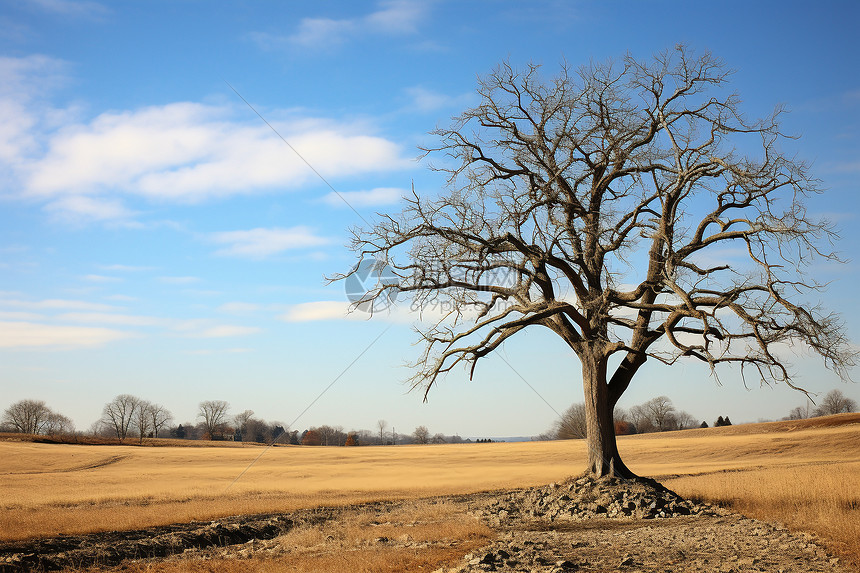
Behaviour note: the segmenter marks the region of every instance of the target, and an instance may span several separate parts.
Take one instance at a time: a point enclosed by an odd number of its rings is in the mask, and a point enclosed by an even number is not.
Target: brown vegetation
[[[96,446],[0,441],[0,457],[5,460],[0,475],[0,533],[5,540],[116,529],[131,529],[183,521],[212,519],[228,515],[282,511],[319,506],[343,506],[375,500],[404,499],[537,485],[563,479],[586,464],[583,441],[348,448],[281,447],[269,449],[237,483],[232,482],[263,450],[258,447],[178,447]],[[860,452],[856,446],[860,432],[860,413],[822,418],[621,437],[618,442],[631,468],[639,474],[655,477],[683,495],[715,501],[752,516],[783,522],[793,528],[815,532],[830,540],[836,550],[859,557],[860,519]]]

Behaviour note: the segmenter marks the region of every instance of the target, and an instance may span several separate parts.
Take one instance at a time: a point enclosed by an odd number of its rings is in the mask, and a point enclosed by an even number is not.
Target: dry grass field
[[[405,499],[536,485],[558,480],[578,472],[586,463],[582,441],[347,448],[277,447],[266,450],[257,446],[209,448],[50,444],[0,440],[0,540],[134,528],[239,514],[283,511],[323,505],[334,506],[374,500]],[[685,496],[715,501],[753,517],[782,522],[792,528],[819,533],[844,555],[860,559],[860,414],[797,422],[782,422],[625,437],[618,444],[629,466],[639,474],[654,477]]]

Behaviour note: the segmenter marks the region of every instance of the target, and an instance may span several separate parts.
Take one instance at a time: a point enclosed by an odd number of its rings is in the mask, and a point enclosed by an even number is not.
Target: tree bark
[[[621,459],[617,447],[613,417],[614,402],[610,400],[607,382],[607,357],[591,355],[581,355],[582,372],[585,400],[587,432],[586,444],[588,457],[588,471],[595,476],[612,476],[626,478],[637,477],[627,467]]]

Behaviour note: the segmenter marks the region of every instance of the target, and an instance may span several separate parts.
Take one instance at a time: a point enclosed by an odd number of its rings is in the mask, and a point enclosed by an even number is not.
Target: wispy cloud
[[[412,312],[408,307],[395,305],[389,308],[377,311],[372,314],[359,310],[352,310],[350,302],[346,300],[330,300],[302,303],[292,305],[278,318],[287,322],[306,322],[344,320],[358,321],[375,320],[409,324],[421,319],[420,313]]]
[[[131,221],[137,213],[125,207],[120,200],[106,197],[92,197],[77,195],[71,195],[54,199],[45,205],[45,209],[55,221],[76,225],[81,225],[102,222],[125,222],[135,226]]]
[[[211,198],[242,194],[274,187],[296,187],[316,177],[303,161],[286,147],[266,125],[233,123],[228,109],[186,102],[121,113],[104,113],[88,124],[70,126],[50,139],[47,154],[29,166],[26,184],[29,196],[50,198],[68,195],[87,198],[98,191],[116,189],[153,199],[193,203]],[[272,122],[278,130],[319,172],[335,176],[406,167],[398,146],[382,138],[352,131],[358,127],[296,118],[294,122]],[[80,211],[88,208],[85,204],[70,206]]]
[[[105,324],[129,326],[154,326],[167,324],[169,321],[155,317],[130,315],[106,313],[65,313],[54,317],[60,321],[94,324]]]
[[[111,342],[131,337],[132,333],[106,328],[52,325],[29,322],[10,322],[2,321],[0,325],[0,348],[18,348],[55,347],[65,349],[99,347]]]
[[[461,108],[469,104],[474,100],[474,96],[470,93],[453,96],[439,92],[420,86],[407,87],[405,91],[410,100],[409,109],[415,110],[424,113],[437,111],[441,109],[452,108]]]
[[[157,279],[160,283],[175,285],[185,285],[197,283],[201,280],[199,277],[189,276],[162,276]]]
[[[415,162],[405,157],[399,144],[375,133],[375,127],[367,122],[356,123],[309,117],[282,110],[266,110],[274,126],[302,156],[298,157],[265,125],[237,104],[220,106],[191,102],[178,102],[136,109],[105,112],[91,119],[81,120],[77,111],[52,108],[44,94],[64,83],[65,63],[39,55],[25,58],[0,58],[0,175],[3,196],[40,202],[53,220],[74,224],[110,223],[134,226],[143,213],[131,207],[130,201],[191,204],[229,196],[296,189],[317,178],[308,163],[327,178],[413,168]]]
[[[318,49],[328,49],[360,37],[376,35],[397,35],[414,34],[428,10],[428,2],[409,0],[391,0],[378,3],[378,9],[365,15],[346,19],[316,18],[303,18],[296,31],[288,36],[282,36],[265,33],[255,33],[250,36],[264,50],[280,49],[289,46]]]
[[[106,15],[110,12],[107,7],[99,3],[88,0],[29,0],[31,6],[37,7],[41,11],[65,17],[75,17],[98,18]]]
[[[100,283],[111,283],[122,282],[123,278],[101,275],[93,274],[89,274],[81,277],[81,279],[89,282]]]
[[[122,264],[112,264],[108,265],[99,265],[100,269],[108,271],[129,272],[137,272],[150,271],[155,269],[155,267],[143,266],[128,265]]]
[[[309,227],[297,226],[290,228],[259,228],[247,230],[212,233],[208,237],[211,242],[224,246],[215,253],[222,256],[240,257],[256,259],[261,259],[286,251],[326,245],[332,242],[329,238],[318,236]]]
[[[101,312],[108,312],[116,310],[117,307],[103,304],[77,300],[53,299],[47,299],[34,301],[17,299],[4,299],[0,298],[0,308],[10,308],[36,310],[71,310]]]
[[[367,316],[354,316],[349,314],[349,303],[346,301],[316,301],[293,305],[280,318],[285,321],[290,322],[306,322],[330,320],[343,320],[351,318],[355,319],[362,318],[367,318]]]
[[[377,188],[364,191],[330,192],[322,198],[323,202],[333,207],[340,208],[357,208],[373,206],[391,205],[396,203],[408,192],[404,189],[398,188]]]

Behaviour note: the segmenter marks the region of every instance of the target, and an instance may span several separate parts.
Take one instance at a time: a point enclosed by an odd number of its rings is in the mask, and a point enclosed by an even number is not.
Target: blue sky
[[[537,330],[511,341],[469,381],[458,372],[444,380],[425,403],[401,383],[410,375],[404,364],[416,355],[407,302],[390,317],[345,316],[344,284],[327,285],[323,277],[351,268],[347,229],[397,208],[398,197],[413,185],[421,193],[435,193],[444,182],[418,159],[418,146],[434,142],[429,132],[476,101],[476,79],[502,61],[543,63],[550,74],[563,59],[575,65],[631,54],[644,58],[682,42],[697,50],[711,50],[736,71],[732,82],[750,116],[766,115],[779,102],[789,107],[785,130],[803,136],[785,146],[810,161],[827,192],[810,203],[810,211],[831,216],[843,231],[839,250],[852,262],[839,267],[821,266],[818,277],[833,282],[822,300],[843,315],[853,341],[860,337],[855,299],[860,128],[860,9],[855,2],[722,2],[364,2],[120,2],[36,0],[3,2],[0,15],[0,409],[22,398],[42,399],[86,430],[113,396],[128,392],[167,406],[179,421],[193,421],[200,400],[227,399],[235,412],[252,408],[260,418],[291,423],[333,380],[338,380],[296,423],[296,430],[321,423],[371,429],[381,417],[402,433],[424,423],[431,431],[472,436],[535,435],[549,427],[557,411],[582,398],[578,363],[561,342]],[[627,407],[664,393],[701,420],[727,414],[735,421],[780,417],[805,400],[785,386],[744,388],[737,373],[725,372],[720,387],[695,363],[669,368],[648,364],[621,402]],[[857,384],[844,385],[812,358],[797,357],[798,382],[819,393],[837,387],[860,400]],[[351,209],[231,90],[228,81],[355,210]]]

